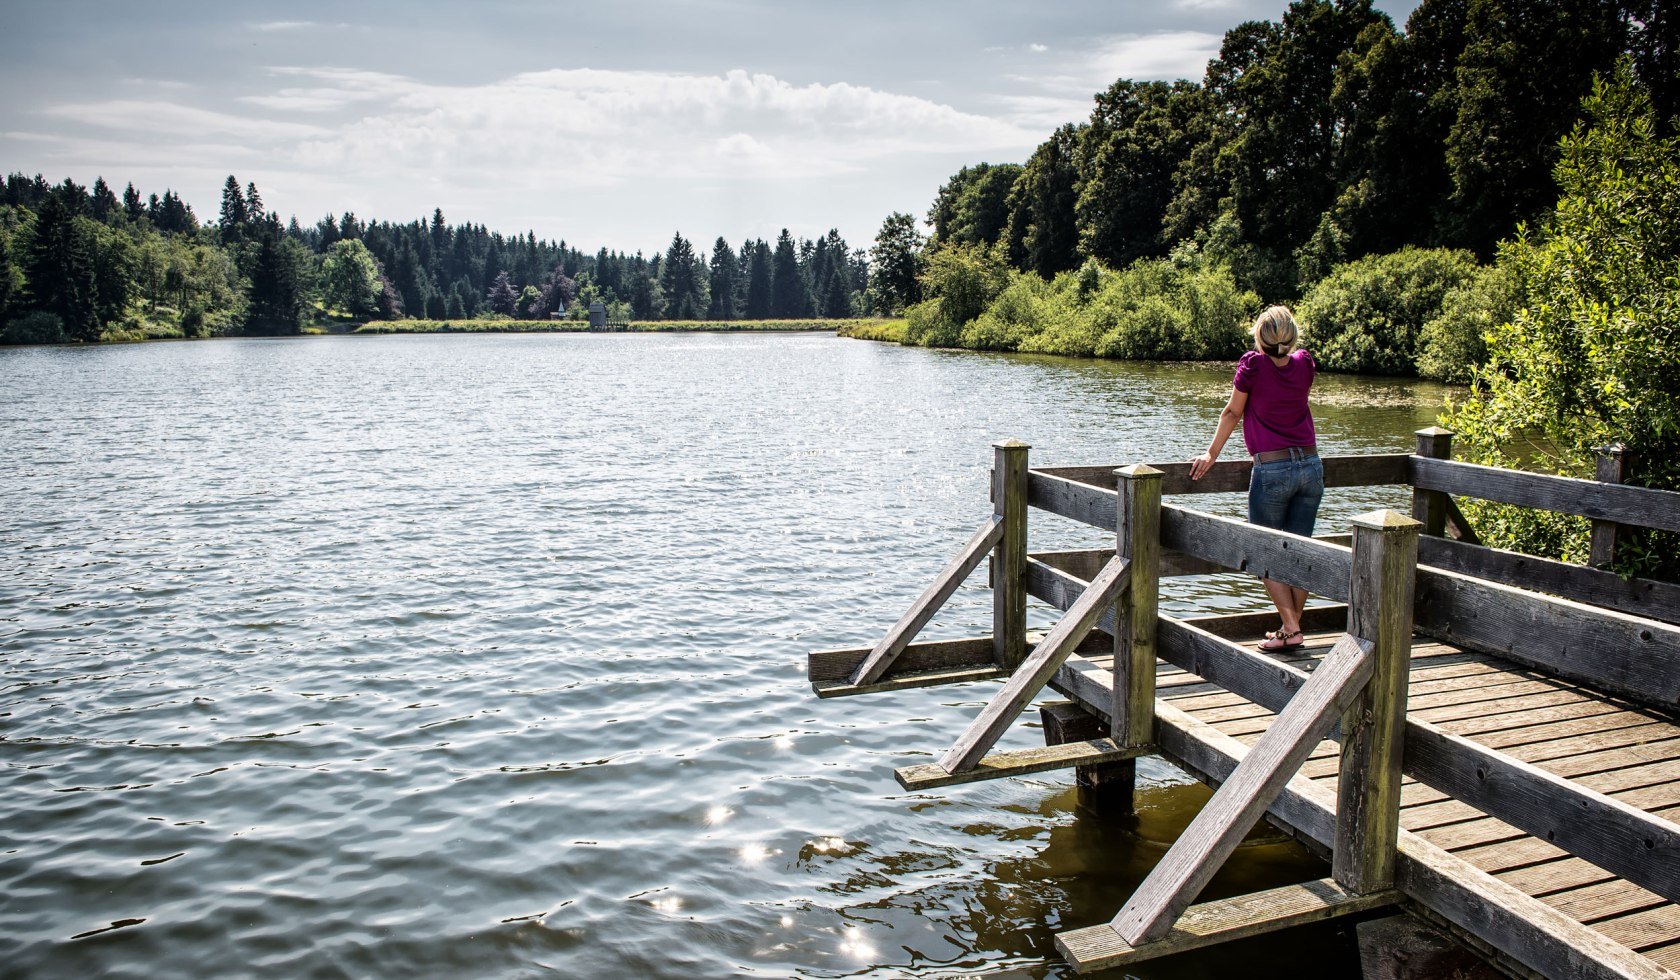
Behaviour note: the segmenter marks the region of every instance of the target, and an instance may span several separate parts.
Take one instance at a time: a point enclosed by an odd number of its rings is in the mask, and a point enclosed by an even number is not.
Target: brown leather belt
[[[1254,463],[1265,463],[1296,458],[1309,458],[1317,456],[1316,447],[1296,447],[1258,453],[1251,458]]]

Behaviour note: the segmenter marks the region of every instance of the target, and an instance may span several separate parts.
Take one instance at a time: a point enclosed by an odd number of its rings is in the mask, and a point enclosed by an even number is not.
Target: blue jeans
[[[1248,502],[1248,519],[1250,523],[1304,536],[1312,536],[1323,493],[1323,467],[1319,456],[1291,458],[1255,464],[1252,471]]]

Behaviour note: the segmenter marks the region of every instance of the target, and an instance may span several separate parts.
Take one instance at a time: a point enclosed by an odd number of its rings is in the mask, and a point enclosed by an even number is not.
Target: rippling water
[[[1065,772],[913,795],[899,791],[890,770],[944,750],[993,688],[948,688],[825,702],[812,697],[802,675],[808,649],[871,645],[983,519],[992,439],[1025,438],[1038,465],[1183,459],[1204,447],[1229,384],[1229,367],[1125,365],[917,350],[810,335],[352,336],[0,351],[0,961],[10,975],[930,976],[1063,977],[1052,934],[1110,917],[1206,794],[1166,766],[1148,763],[1136,827],[1083,809]],[[1435,386],[1325,377],[1317,389],[1321,444],[1327,452],[1407,450],[1444,395]],[[1353,975],[1356,957],[1344,932],[1321,928],[1304,963],[1299,933],[1133,970],[1141,977]],[[1261,837],[1243,848],[1208,891],[1230,893],[1324,873],[1295,847]],[[1238,579],[1174,586],[1168,610],[1253,608],[1259,593]],[[988,632],[989,593],[965,586],[925,636]],[[1102,534],[1038,515],[1034,548],[1101,544]],[[1383,490],[1333,493],[1320,528],[1400,496]],[[1240,498],[1201,498],[1199,503],[1235,515]],[[1010,745],[1040,737],[1023,722]]]

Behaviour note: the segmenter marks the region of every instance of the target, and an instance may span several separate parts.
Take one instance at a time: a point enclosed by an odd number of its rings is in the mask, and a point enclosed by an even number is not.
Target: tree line
[[[734,247],[720,236],[706,254],[678,232],[664,253],[585,252],[564,242],[493,232],[481,224],[449,224],[439,208],[429,218],[403,223],[364,221],[349,211],[305,226],[265,208],[256,184],[227,177],[217,220],[203,223],[172,189],[143,198],[131,182],[119,196],[101,176],[92,187],[11,173],[0,191],[0,342],[22,343],[251,334],[292,334],[314,325],[381,319],[544,319],[600,301],[616,319],[707,320],[842,318],[867,312],[869,265],[866,252],[851,249],[836,229],[816,239],[795,239],[785,228],[773,243],[751,238]]]
[[[1367,0],[1295,0],[1278,21],[1248,21],[1229,30],[1200,82],[1118,80],[1097,96],[1088,120],[1058,128],[1022,163],[966,165],[939,188],[921,229],[911,215],[896,213],[884,220],[872,252],[876,308],[911,311],[908,336],[921,343],[1115,356],[1228,357],[1230,343],[1205,343],[1195,335],[1230,331],[1194,323],[1196,297],[1210,289],[1232,300],[1217,309],[1234,319],[1261,302],[1296,302],[1353,264],[1408,253],[1397,265],[1446,271],[1447,287],[1399,314],[1409,336],[1419,339],[1453,287],[1479,280],[1484,308],[1498,304],[1482,271],[1504,239],[1547,215],[1558,197],[1559,150],[1594,82],[1626,58],[1661,127],[1672,131],[1679,90],[1675,16],[1658,0],[1422,0],[1401,30]],[[1415,374],[1422,352],[1413,342],[1395,360],[1350,341],[1345,369]],[[1098,285],[1143,262],[1128,278],[1130,292],[1089,309]],[[1064,310],[1034,319],[1025,307],[1057,297]]]

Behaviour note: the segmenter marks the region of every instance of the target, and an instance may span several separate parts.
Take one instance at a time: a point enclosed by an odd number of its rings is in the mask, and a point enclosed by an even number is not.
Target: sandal
[[[1304,637],[1301,630],[1289,632],[1280,629],[1266,634],[1264,639],[1257,648],[1264,651],[1274,651],[1299,647],[1304,644]]]

